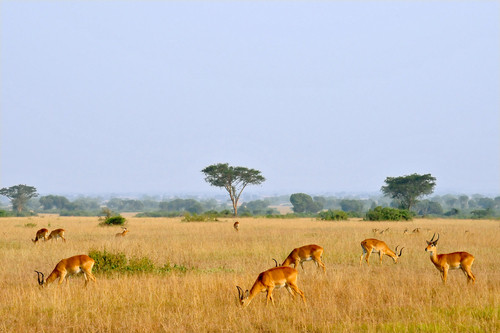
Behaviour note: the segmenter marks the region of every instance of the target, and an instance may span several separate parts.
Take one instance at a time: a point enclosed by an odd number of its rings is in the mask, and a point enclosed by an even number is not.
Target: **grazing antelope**
[[[369,258],[372,252],[379,252],[380,264],[382,264],[382,259],[383,255],[390,256],[396,264],[398,259],[401,255],[404,248],[401,248],[399,254],[397,253],[397,249],[399,245],[396,247],[395,251],[393,251],[389,248],[385,242],[375,239],[366,239],[361,242],[361,245],[363,252],[360,258],[360,267],[362,264],[363,256],[367,255],[365,259],[369,266]]]
[[[316,245],[312,244],[310,245],[306,245],[295,249],[290,253],[281,266],[290,266],[292,263],[296,269],[299,262],[300,264],[304,271],[303,262],[308,261],[313,260],[318,268],[321,266],[326,274],[326,268],[324,264],[321,259],[323,252],[323,247]]]
[[[261,292],[267,292],[266,305],[268,304],[270,299],[274,306],[274,300],[272,296],[272,293],[275,288],[285,287],[290,294],[295,298],[295,293],[301,296],[305,305],[306,303],[305,297],[303,291],[298,288],[297,281],[298,272],[295,268],[279,266],[279,267],[272,268],[261,273],[259,275],[251,289],[243,293],[243,289],[237,286],[239,297],[239,301],[242,306],[248,306],[254,297]]]
[[[85,279],[85,286],[87,286],[89,279],[96,283],[96,280],[91,271],[94,265],[94,260],[86,255],[78,255],[66,259],[62,259],[56,266],[46,280],[44,280],[44,273],[35,270],[38,275],[38,284],[42,287],[51,283],[56,279],[59,278],[58,284],[61,285],[66,277],[67,282],[68,280],[68,276],[71,275],[76,274],[83,271]]]
[[[405,233],[405,235],[409,233],[409,232],[408,228],[406,228],[403,233],[404,235]]]
[[[411,232],[414,233],[420,233],[420,228],[416,228]]]
[[[456,252],[445,254],[437,254],[437,243],[439,239],[439,233],[438,238],[434,241],[435,233],[430,241],[426,241],[428,246],[425,249],[425,251],[430,253],[430,259],[437,269],[441,272],[442,278],[443,283],[445,284],[447,279],[448,269],[461,269],[467,277],[468,284],[470,281],[475,282],[475,277],[472,272],[471,267],[475,258],[474,256],[466,252]]]
[[[233,225],[233,226],[235,230],[235,231],[239,231],[239,224],[240,224],[237,220]]]
[[[49,234],[49,230],[45,228],[39,229],[36,233],[35,239],[32,239],[33,243],[35,243],[36,244],[38,240],[43,239],[46,241],[47,239],[47,235]]]
[[[124,230],[120,233],[116,233],[115,236],[116,237],[123,237],[128,233],[128,229],[126,228],[121,228]]]
[[[390,228],[386,228],[386,229],[380,231],[379,234],[382,234],[389,231]]]
[[[54,239],[55,239],[57,243],[57,239],[59,238],[62,238],[63,241],[66,242],[66,240],[64,237],[65,230],[63,229],[54,229],[49,235],[47,239],[47,240]]]
[[[375,228],[373,229],[372,230],[373,233],[378,233],[379,231],[379,229],[377,228]]]

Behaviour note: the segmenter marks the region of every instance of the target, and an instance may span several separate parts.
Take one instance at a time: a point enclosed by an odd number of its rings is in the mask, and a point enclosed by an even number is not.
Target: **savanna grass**
[[[338,222],[318,221],[310,218],[290,219],[264,219],[240,218],[240,232],[233,230],[233,219],[223,218],[216,222],[181,222],[181,218],[127,218],[128,233],[125,237],[114,238],[120,227],[99,227],[98,218],[45,217],[1,218],[0,259],[0,332],[119,332],[123,331],[142,332],[360,332],[500,332],[499,321],[500,281],[498,254],[500,250],[500,225],[498,221],[444,220],[414,220],[410,222],[365,222],[357,220]],[[315,243],[324,247],[323,260],[327,268],[326,275],[311,262],[304,263],[305,271],[299,268],[298,286],[304,291],[308,304],[304,305],[298,298],[293,300],[285,290],[274,290],[275,306],[265,306],[264,294],[257,296],[247,308],[237,307],[237,285],[249,290],[259,273],[274,266],[273,257],[281,263],[294,247]],[[37,285],[35,269],[49,274],[60,259],[91,252],[121,254],[136,268],[112,273],[96,272],[97,284],[91,283],[85,289],[83,277],[75,275],[67,285],[53,284],[41,290]],[[477,278],[476,285],[467,285],[465,276],[459,271],[450,271],[447,285],[443,285],[424,248],[434,232],[440,232],[438,252],[467,251],[477,257],[472,269]],[[359,265],[361,240],[373,237],[383,240],[393,249],[398,245],[405,246],[397,265],[387,256],[379,266],[378,255],[372,256],[371,265]],[[66,243],[54,241],[31,243],[36,230],[41,227],[66,229]],[[403,234],[404,229],[412,230],[417,227],[422,231],[416,234]],[[373,235],[373,228],[390,230],[382,235]],[[161,267],[180,267],[184,268],[160,271]],[[37,228],[28,227],[33,222]]]

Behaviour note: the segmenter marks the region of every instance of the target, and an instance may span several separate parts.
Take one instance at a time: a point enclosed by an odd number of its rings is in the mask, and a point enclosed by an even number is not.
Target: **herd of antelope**
[[[251,289],[244,292],[242,288],[236,285],[241,306],[248,306],[254,297],[262,292],[266,292],[266,305],[270,300],[274,304],[272,293],[274,289],[284,287],[294,298],[298,293],[306,305],[305,293],[297,286],[298,268],[299,263],[304,271],[303,262],[313,260],[317,267],[322,269],[325,274],[327,269],[322,261],[323,249],[320,245],[311,244],[293,249],[280,266],[275,258],[276,266],[259,274]],[[435,232],[432,238],[427,244],[425,251],[429,253],[431,261],[441,274],[442,280],[445,285],[449,269],[461,269],[467,278],[467,282],[475,283],[475,277],[471,270],[475,257],[468,252],[456,252],[444,254],[437,254],[437,243],[440,237]],[[58,279],[60,284],[71,275],[84,272],[85,287],[90,280],[96,283],[96,279],[92,272],[95,261],[87,255],[78,255],[64,259],[59,262],[46,280],[43,273],[35,270],[38,275],[38,283],[42,287]],[[404,246],[398,251],[398,245],[393,252],[384,241],[369,237],[361,242],[362,253],[360,257],[360,267],[364,257],[368,266],[371,253],[379,253],[380,265],[384,255],[391,257],[395,264],[401,256]],[[35,245],[41,239],[47,240],[61,238],[65,243],[64,229],[57,229],[50,232],[44,228],[37,231],[34,241]],[[117,237],[124,237],[128,232],[127,228],[123,228],[122,232],[115,235]],[[389,231],[388,228],[383,230],[373,229],[374,233],[382,234]],[[232,226],[238,233],[240,223],[236,221]],[[421,228],[416,228],[411,233],[419,233]],[[409,233],[407,228],[403,234]]]
[[[95,263],[93,259],[86,255],[77,255],[69,258],[63,259],[59,262],[46,280],[43,273],[36,270],[38,282],[41,287],[43,287],[49,284],[59,278],[58,284],[61,285],[66,278],[67,284],[69,276],[83,272],[85,279],[85,285],[86,287],[89,280],[96,282],[96,278],[92,273],[92,269]],[[65,230],[63,229],[56,229],[49,233],[49,229],[43,228],[36,232],[35,239],[31,239],[35,244],[40,240],[48,241],[48,240],[61,238],[66,243],[66,239],[64,238]],[[115,237],[124,237],[129,232],[127,228],[122,228],[122,232],[116,234]]]

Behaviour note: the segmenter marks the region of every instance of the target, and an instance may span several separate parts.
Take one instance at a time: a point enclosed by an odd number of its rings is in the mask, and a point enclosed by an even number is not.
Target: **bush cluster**
[[[105,250],[101,251],[97,250],[90,250],[89,255],[95,262],[93,269],[95,273],[111,273],[115,272],[122,273],[160,273],[176,271],[179,272],[185,272],[188,270],[185,266],[167,263],[164,266],[158,267],[154,264],[152,260],[147,257],[142,257],[138,258],[134,257],[128,259],[124,253],[113,253]]]
[[[347,213],[341,210],[330,210],[330,209],[327,211],[323,211],[318,214],[320,219],[322,220],[337,221],[348,220],[348,216],[349,217]]]
[[[404,220],[407,221],[412,220],[412,215],[410,211],[402,209],[398,209],[394,208],[377,206],[374,209],[367,212],[365,220],[374,221],[400,221]]]

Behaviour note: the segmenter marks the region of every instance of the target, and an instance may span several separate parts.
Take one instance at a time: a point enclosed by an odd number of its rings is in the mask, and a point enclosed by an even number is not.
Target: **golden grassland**
[[[113,236],[122,230],[118,227],[100,227],[97,218],[42,216],[0,219],[0,332],[119,332],[123,331],[138,332],[359,332],[496,332],[500,331],[499,317],[500,285],[500,221],[442,220],[416,220],[409,222],[365,222],[357,220],[342,222],[329,222],[310,219],[271,219],[241,218],[239,233],[232,228],[233,219],[224,219],[219,222],[181,222],[181,218],[127,218],[129,234],[121,239]],[[42,290],[37,286],[35,269],[49,274],[59,260],[78,254],[88,254],[90,250],[121,252],[130,257],[147,257],[160,267],[167,263],[188,267],[186,272],[175,271],[167,273],[96,275],[98,281],[85,288],[83,276],[72,277],[69,283],[59,286],[55,283]],[[305,293],[307,306],[298,298],[292,299],[285,289],[274,290],[275,305],[265,306],[265,293],[257,296],[247,308],[237,306],[237,285],[249,290],[259,273],[274,266],[273,257],[281,262],[294,247],[317,243],[325,248],[323,259],[328,271],[325,275],[311,262],[305,262],[305,272],[299,267],[298,285]],[[475,285],[468,285],[461,271],[450,271],[447,285],[443,285],[440,277],[424,249],[433,232],[440,232],[438,252],[468,251],[476,257],[472,270],[477,278]],[[389,232],[375,237],[383,240],[392,248],[399,244],[406,247],[397,265],[388,256],[379,264],[377,255],[371,256],[371,265],[359,265],[362,239],[374,237],[372,228],[389,228]],[[34,245],[31,241],[37,228],[65,228],[67,243],[51,241]],[[403,230],[418,227],[423,231],[418,234],[404,235]]]

